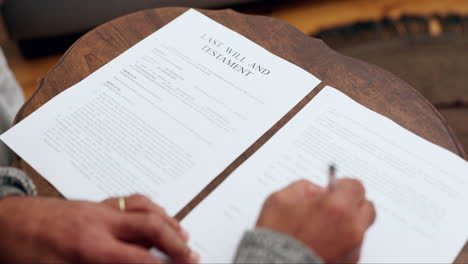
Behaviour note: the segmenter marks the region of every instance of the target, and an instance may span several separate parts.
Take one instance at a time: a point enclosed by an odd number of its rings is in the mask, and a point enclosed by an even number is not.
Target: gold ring
[[[126,210],[125,198],[124,197],[120,197],[119,200],[119,207],[120,211],[125,212]]]

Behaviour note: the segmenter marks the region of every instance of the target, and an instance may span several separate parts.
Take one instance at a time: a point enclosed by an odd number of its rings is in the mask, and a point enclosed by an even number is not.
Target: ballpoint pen
[[[333,191],[335,187],[336,183],[336,168],[335,164],[331,164],[330,166],[329,164],[328,177],[328,184],[327,188],[329,191]]]

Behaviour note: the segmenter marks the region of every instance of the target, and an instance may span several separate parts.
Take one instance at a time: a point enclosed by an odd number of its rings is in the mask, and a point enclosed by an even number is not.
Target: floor
[[[402,15],[441,15],[453,13],[468,15],[468,1],[464,0],[349,0],[313,0],[305,1],[293,0],[287,1],[271,0],[266,3],[255,6],[240,7],[240,11],[272,16],[283,20],[295,26],[304,33],[311,35],[328,28],[373,19],[377,20],[385,17],[396,18]],[[18,81],[23,88],[26,97],[30,96],[34,91],[41,76],[57,63],[61,56],[56,55],[27,60],[22,57],[15,43],[9,39],[4,28],[0,23],[0,44]],[[442,112],[463,142],[468,151],[468,109],[447,109]],[[439,29],[436,18],[430,27],[431,33],[437,35]]]
[[[287,5],[282,8],[274,9],[271,13],[272,16],[282,19],[295,26],[305,33],[310,34],[316,33],[323,29],[361,21],[372,20],[378,20],[385,17],[392,18],[397,18],[403,15],[440,15],[453,13],[462,14],[468,14],[468,1],[464,0],[325,0],[321,1],[300,1]]]
[[[30,60],[23,58],[18,48],[14,42],[9,39],[4,26],[0,21],[0,45],[8,61],[9,65],[15,76],[18,82],[23,89],[26,98],[29,98],[37,87],[38,80],[52,67],[57,63],[61,56],[62,55],[56,55],[38,58]]]

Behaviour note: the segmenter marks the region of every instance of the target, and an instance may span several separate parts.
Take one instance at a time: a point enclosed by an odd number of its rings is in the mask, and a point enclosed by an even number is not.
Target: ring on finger
[[[119,203],[119,207],[120,211],[125,212],[126,210],[126,206],[125,199],[124,197],[120,197],[118,201]]]

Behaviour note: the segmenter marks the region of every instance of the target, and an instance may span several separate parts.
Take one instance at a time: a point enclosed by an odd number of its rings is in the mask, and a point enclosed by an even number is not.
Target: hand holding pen
[[[285,188],[271,195],[266,201],[257,223],[257,227],[265,228],[289,235],[299,240],[309,247],[327,263],[355,263],[359,260],[360,250],[366,230],[371,226],[375,218],[375,210],[372,203],[366,199],[364,186],[358,180],[346,178],[337,179],[337,170],[335,165],[330,165],[328,169],[328,185],[324,188],[317,185],[307,180],[296,181]]]

